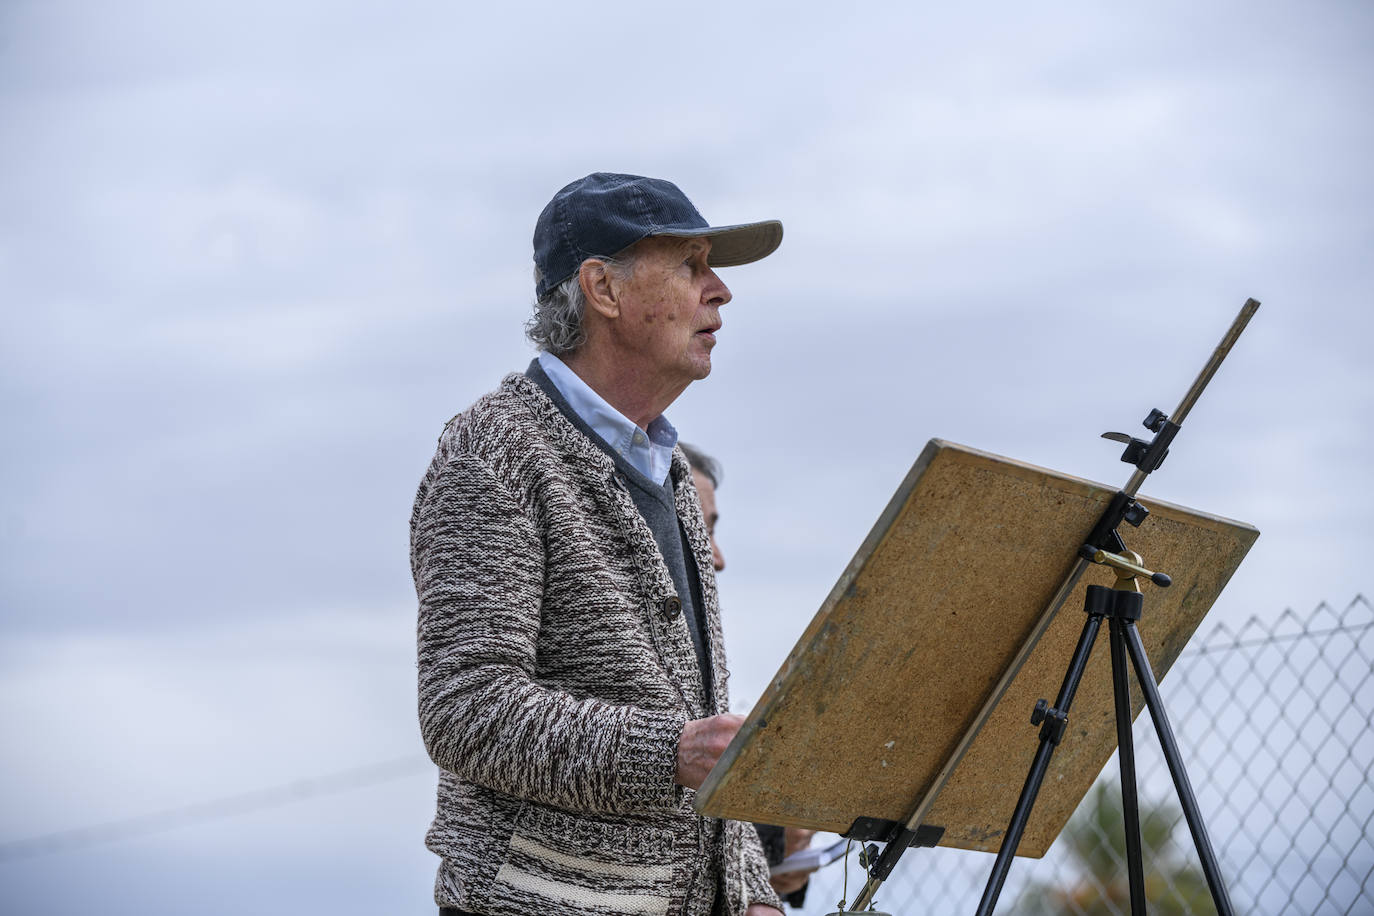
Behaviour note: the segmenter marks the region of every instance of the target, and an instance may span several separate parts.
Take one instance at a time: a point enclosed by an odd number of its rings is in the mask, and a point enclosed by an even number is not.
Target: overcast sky
[[[1155,3],[1128,10],[1080,3],[923,9],[917,4],[612,4],[592,10],[566,4],[9,3],[0,5],[0,400],[8,433],[0,457],[0,842],[75,828],[416,754],[416,775],[381,786],[129,842],[0,864],[0,910],[17,913],[205,913],[428,913],[434,861],[421,845],[434,793],[413,717],[413,597],[405,550],[411,498],[443,423],[533,356],[520,331],[532,297],[530,237],[536,214],[562,184],[597,169],[672,178],[714,223],[781,218],[787,237],[769,260],[722,273],[733,291],[711,374],[668,411],[683,436],[721,457],[725,622],[740,704],[756,698],[929,438],[939,437],[1119,486],[1129,471],[1100,432],[1138,428],[1149,408],[1173,409],[1247,296],[1265,303],[1143,493],[1251,523],[1263,533],[1203,627],[1370,593],[1374,231],[1374,12],[1366,3]]]

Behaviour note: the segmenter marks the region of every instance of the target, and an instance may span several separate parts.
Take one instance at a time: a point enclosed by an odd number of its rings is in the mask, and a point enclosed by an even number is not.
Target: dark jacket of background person
[[[785,828],[774,825],[754,824],[761,841],[767,862],[771,866],[778,864],[786,857],[786,851]],[[804,906],[806,894],[807,884],[797,890],[783,896],[783,901],[793,907],[799,908]]]

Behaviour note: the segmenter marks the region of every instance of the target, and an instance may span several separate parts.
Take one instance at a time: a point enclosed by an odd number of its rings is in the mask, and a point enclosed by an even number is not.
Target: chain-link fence
[[[1223,624],[1195,637],[1161,683],[1161,692],[1236,912],[1282,916],[1321,914],[1374,914],[1374,631],[1374,605],[1359,596],[1340,612],[1323,603],[1305,619],[1288,610],[1271,624],[1253,618],[1237,631]],[[1130,913],[1115,757],[1047,855],[1042,860],[1016,859],[1000,899],[999,914],[1110,916]],[[1134,725],[1147,891],[1151,914],[1215,913],[1150,717],[1143,713]],[[878,893],[877,908],[898,914],[974,912],[993,864],[992,855],[940,848],[910,850]],[[833,911],[842,894],[843,867],[833,866],[814,875],[803,913],[816,914]],[[848,893],[851,901],[863,880],[854,855],[850,855]]]

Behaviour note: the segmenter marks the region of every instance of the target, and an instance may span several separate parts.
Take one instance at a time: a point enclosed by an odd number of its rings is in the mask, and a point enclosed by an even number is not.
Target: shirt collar
[[[559,358],[546,351],[540,351],[537,358],[540,365],[574,412],[619,454],[650,480],[660,485],[665,482],[671,467],[672,452],[678,440],[678,433],[663,414],[648,424],[647,429],[641,429],[606,401]]]

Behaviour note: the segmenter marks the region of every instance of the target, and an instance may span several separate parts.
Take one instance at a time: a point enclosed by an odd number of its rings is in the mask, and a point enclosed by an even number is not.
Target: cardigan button
[[[682,603],[679,596],[673,595],[664,599],[661,605],[662,610],[666,615],[671,617],[676,615],[682,611]]]

